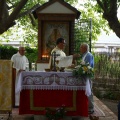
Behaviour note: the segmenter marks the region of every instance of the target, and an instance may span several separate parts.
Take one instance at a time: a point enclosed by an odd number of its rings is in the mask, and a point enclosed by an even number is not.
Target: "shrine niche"
[[[65,39],[67,44],[66,43],[65,51],[66,55],[70,55],[71,53],[71,44],[73,44],[74,40],[73,35],[74,37],[73,31],[72,31],[74,27],[75,19],[78,19],[80,15],[80,13],[77,9],[73,7],[69,4],[63,0],[49,0],[49,2],[47,2],[35,10],[36,15],[38,19],[38,55],[37,64],[37,68],[41,68],[37,70],[40,70],[46,68],[49,62],[50,54],[52,49],[56,46],[56,42],[57,38],[62,37]]]
[[[68,22],[45,22],[43,25],[43,36],[44,34],[43,38],[43,42],[44,40],[42,47],[43,45],[42,54],[43,55],[45,54],[49,56],[51,52],[52,49],[56,46],[56,42],[57,38],[62,37],[65,39],[67,44],[69,44],[69,26]],[[65,49],[67,55],[68,53],[69,55],[69,49],[67,45]]]

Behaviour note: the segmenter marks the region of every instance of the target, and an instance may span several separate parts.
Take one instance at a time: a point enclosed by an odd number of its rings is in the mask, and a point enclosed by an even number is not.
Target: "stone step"
[[[13,115],[11,114],[10,116],[6,114],[0,114],[0,120],[34,120],[34,115]]]
[[[27,114],[23,115],[10,115],[10,116],[6,114],[0,114],[0,120],[47,120],[47,118],[45,116],[41,115],[25,115]],[[63,120],[90,120],[88,118],[84,118],[84,119],[80,117],[73,117],[73,118],[69,116],[65,116],[67,117],[63,118]]]
[[[34,115],[30,114],[26,115],[28,114],[23,115],[19,115],[19,109],[17,108],[13,108],[12,111],[7,112],[9,111],[0,111],[0,120],[34,120]]]

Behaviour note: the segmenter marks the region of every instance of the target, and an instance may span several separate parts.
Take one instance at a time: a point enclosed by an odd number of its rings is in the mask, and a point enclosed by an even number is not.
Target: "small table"
[[[17,91],[15,92],[20,92],[20,99],[19,114],[29,114],[44,115],[45,113],[45,108],[48,107],[55,109],[64,105],[66,106],[67,114],[67,116],[82,116],[87,117],[88,115],[88,99],[86,95],[86,91],[90,89],[86,89],[89,83],[88,81],[78,80],[77,79],[77,78],[73,76],[71,72],[37,72],[39,71],[31,72],[25,72],[25,71],[20,74],[17,85]]]

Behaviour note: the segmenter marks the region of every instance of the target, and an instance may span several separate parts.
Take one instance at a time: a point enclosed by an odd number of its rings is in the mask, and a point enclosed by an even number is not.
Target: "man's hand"
[[[25,71],[25,70],[20,69],[17,73],[17,75],[21,73],[19,72]]]
[[[19,73],[23,71],[26,71],[21,69],[20,68]]]
[[[76,65],[75,64],[71,64],[73,65],[66,67],[69,69],[75,68]]]
[[[80,54],[73,54],[73,58],[76,58],[80,57]]]
[[[17,72],[19,73],[23,71],[26,71],[21,69]]]

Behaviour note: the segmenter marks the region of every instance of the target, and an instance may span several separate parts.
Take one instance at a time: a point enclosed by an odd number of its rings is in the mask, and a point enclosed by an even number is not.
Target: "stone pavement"
[[[105,117],[99,117],[99,120],[118,120],[118,117],[105,105],[96,97],[94,95],[94,100],[95,102],[101,110],[105,113]]]
[[[99,117],[99,120],[118,120],[118,117],[105,105],[96,97],[94,95],[94,101],[97,106],[104,112],[105,116]],[[8,114],[0,114],[0,120],[43,120],[43,119],[38,118],[40,119],[35,118],[37,119],[35,119],[34,115],[18,115],[18,109],[16,108],[15,107],[12,111],[12,113],[9,119],[8,118]],[[88,118],[84,118],[84,119],[85,120],[91,120]],[[79,119],[79,120],[83,120],[83,119]],[[70,119],[65,119],[68,120]]]

